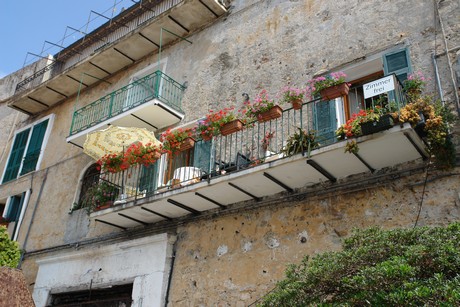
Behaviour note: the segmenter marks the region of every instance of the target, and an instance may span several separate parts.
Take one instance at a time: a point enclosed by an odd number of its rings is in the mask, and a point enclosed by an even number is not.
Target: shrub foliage
[[[6,266],[16,268],[19,262],[20,256],[20,251],[17,242],[10,240],[6,227],[0,225],[0,266]]]
[[[290,265],[287,269],[285,279],[279,282],[274,290],[263,299],[261,306],[426,306],[460,306],[460,223],[453,223],[447,227],[403,229],[385,231],[378,228],[372,228],[365,230],[354,230],[352,236],[344,241],[342,252],[328,252],[315,256],[310,261],[307,255],[299,265]]]

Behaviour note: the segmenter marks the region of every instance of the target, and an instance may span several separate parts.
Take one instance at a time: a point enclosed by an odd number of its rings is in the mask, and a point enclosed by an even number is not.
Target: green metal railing
[[[181,108],[184,86],[160,71],[157,71],[116,90],[109,94],[86,106],[77,110],[73,114],[70,132],[70,136],[96,125],[102,122],[132,109],[156,98],[179,112],[183,112]]]
[[[143,198],[172,189],[205,180],[211,182],[214,178],[271,161],[277,160],[298,153],[308,156],[311,150],[332,144],[338,141],[335,134],[337,128],[335,101],[324,101],[318,98],[303,104],[300,110],[295,110],[287,105],[279,118],[260,123],[256,121],[246,123],[243,130],[225,136],[221,135],[216,136],[210,141],[197,139],[193,148],[188,151],[170,155],[166,154],[163,160],[146,167],[142,165],[133,166],[124,172],[112,174],[108,173],[100,174],[100,182],[107,182],[119,189],[119,198],[128,201]],[[397,98],[391,101],[395,111],[399,110],[406,102],[402,89],[398,87],[386,95]],[[299,140],[291,151],[287,149],[297,134]],[[379,101],[372,99],[366,102],[373,106]],[[311,134],[315,135],[312,141],[307,137]],[[302,130],[308,134],[301,134]]]

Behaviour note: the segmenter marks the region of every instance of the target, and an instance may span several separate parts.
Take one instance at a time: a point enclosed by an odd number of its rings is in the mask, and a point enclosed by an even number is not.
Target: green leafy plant
[[[260,306],[460,306],[460,235],[460,223],[454,223],[446,227],[421,227],[409,229],[382,230],[376,227],[365,230],[354,230],[352,236],[343,242],[343,250],[338,252],[327,252],[315,256],[310,260],[307,255],[298,265],[289,265],[286,271],[286,278],[278,283],[275,289],[264,298]]]
[[[86,208],[90,212],[94,211],[98,207],[105,205],[114,201],[117,199],[119,192],[119,188],[105,181],[104,181],[93,184],[91,187],[89,187],[85,194],[82,198],[81,204],[81,208]]]
[[[319,147],[319,143],[316,140],[316,136],[314,132],[308,132],[298,127],[297,126],[297,130],[293,135],[288,138],[285,146],[280,150],[284,155],[289,156],[300,153],[305,152],[310,153],[314,149]]]
[[[3,266],[14,268],[18,266],[20,258],[20,252],[19,247],[17,242],[10,239],[7,230],[5,226],[0,225],[0,267]]]

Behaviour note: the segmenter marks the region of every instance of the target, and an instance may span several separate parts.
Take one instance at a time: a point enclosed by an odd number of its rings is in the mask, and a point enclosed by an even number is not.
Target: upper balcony
[[[142,166],[133,167],[123,172],[97,175],[93,182],[98,186],[108,187],[115,202],[111,207],[94,211],[91,215],[96,221],[124,229],[177,218],[190,214],[197,215],[204,211],[224,209],[233,204],[251,200],[256,202],[279,193],[289,194],[322,183],[325,190],[353,175],[372,174],[378,170],[399,165],[406,162],[428,158],[424,143],[414,129],[407,123],[390,126],[385,130],[356,138],[360,152],[351,153],[345,152],[348,140],[339,141],[334,134],[338,124],[331,120],[328,113],[337,101],[314,100],[303,104],[301,109],[297,110],[290,108],[284,109],[280,118],[260,123],[256,121],[245,125],[243,130],[224,136],[220,135],[209,141],[197,140],[194,147],[175,155],[164,154],[160,160],[148,167]],[[298,132],[302,130],[307,131],[315,131],[317,146],[313,143],[298,143],[289,149],[295,138],[305,140]]]
[[[49,58],[43,67],[17,84],[15,94],[7,100],[8,106],[30,115],[46,111],[55,105],[78,93],[79,89],[83,90],[102,80],[106,80],[123,69],[137,62],[146,56],[158,52],[166,46],[187,37],[195,31],[212,22],[228,11],[218,0],[159,0],[157,1],[133,1],[133,5],[83,37]]]
[[[146,128],[150,130],[156,130],[177,123],[184,117],[184,113],[181,108],[181,104],[184,88],[183,86],[165,74],[160,71],[156,71],[121,88],[74,112],[72,118],[71,128],[67,141],[77,146],[82,147],[88,133],[111,125]]]

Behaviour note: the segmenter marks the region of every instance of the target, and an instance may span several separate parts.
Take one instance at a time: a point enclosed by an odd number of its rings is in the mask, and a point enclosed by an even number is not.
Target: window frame
[[[6,213],[9,211],[9,207],[12,205],[12,201],[13,197],[20,195],[23,197],[19,215],[17,221],[10,221],[8,224],[8,230],[11,231],[11,236],[12,240],[17,241],[18,236],[27,207],[30,199],[31,189],[22,192],[14,195],[9,196],[5,205],[2,217],[5,217]],[[9,228],[13,227],[13,229]]]
[[[55,115],[53,113],[15,131],[14,137],[11,143],[11,146],[8,154],[8,158],[5,165],[2,173],[2,177],[1,184],[5,184],[28,174],[39,169],[43,158],[44,151],[46,147],[53,124]],[[34,170],[27,173],[21,175],[24,163],[24,160],[26,156],[30,143],[33,132],[33,128],[47,120],[48,120],[47,126],[42,142],[40,149],[40,153]],[[28,134],[26,144],[24,150],[22,154],[20,166],[16,175],[13,179],[4,182],[7,169],[11,159],[12,158],[13,146],[16,140],[18,134],[19,134],[29,129],[30,130]]]

